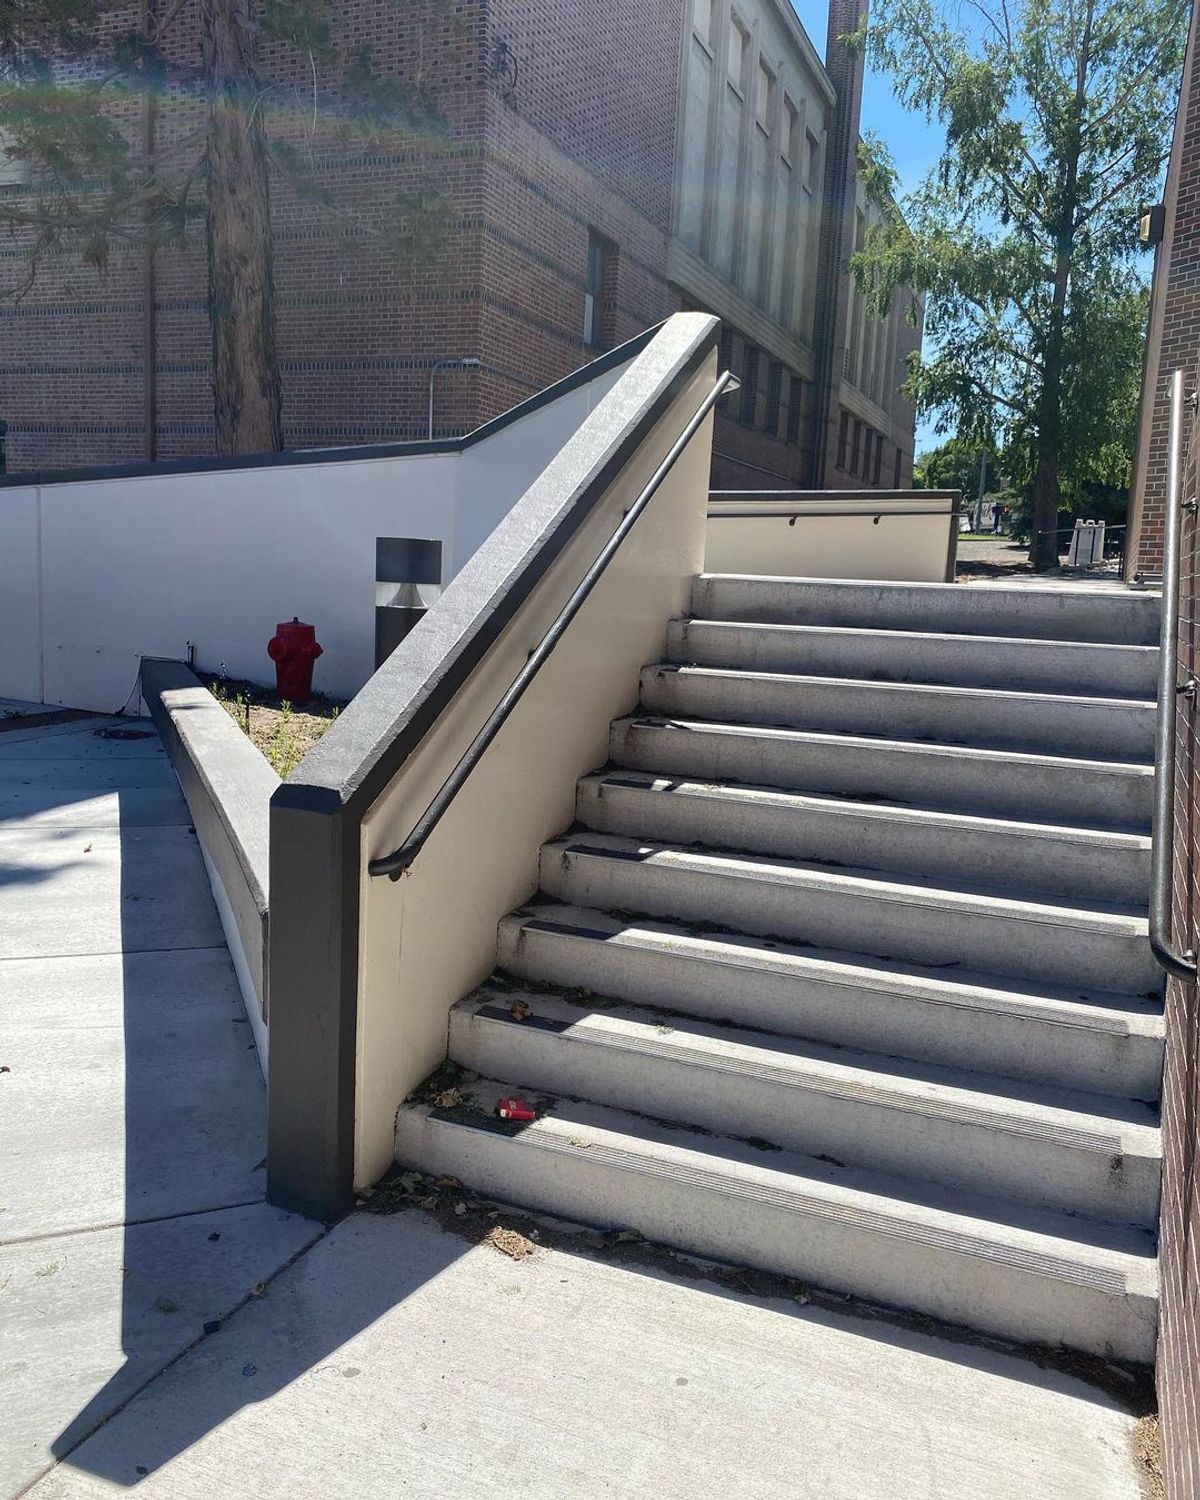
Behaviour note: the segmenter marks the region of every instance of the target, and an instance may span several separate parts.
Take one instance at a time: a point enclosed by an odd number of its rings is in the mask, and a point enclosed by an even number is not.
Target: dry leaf
[[[536,1247],[531,1241],[517,1231],[497,1226],[484,1237],[482,1243],[492,1246],[512,1259],[523,1259],[535,1253]]]
[[[455,1107],[461,1103],[461,1093],[455,1086],[438,1093],[435,1100],[437,1107],[446,1109]]]
[[[510,1016],[517,1021],[523,1021],[529,1018],[532,1013],[531,1007],[527,1003],[520,1001],[516,1001],[510,1008]]]

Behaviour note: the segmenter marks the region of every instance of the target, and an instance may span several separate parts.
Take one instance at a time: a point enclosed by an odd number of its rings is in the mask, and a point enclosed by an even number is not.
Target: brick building
[[[878,206],[866,201],[856,174],[862,63],[842,42],[866,0],[831,0],[828,57],[821,63],[788,0],[612,0],[601,26],[586,0],[415,0],[407,10],[383,0],[352,0],[337,7],[340,43],[370,42],[377,70],[417,88],[430,107],[405,133],[384,133],[365,147],[339,132],[336,79],[309,78],[310,61],[273,47],[262,61],[286,101],[276,120],[339,207],[333,216],[278,175],[271,190],[285,441],[295,447],[426,438],[432,385],[435,436],[460,434],[680,307],[704,307],[725,319],[727,360],[743,380],[742,396],[720,417],[714,478],[723,486],[900,486],[911,482],[914,410],[898,393],[906,353],[920,343],[920,308],[903,303],[886,322],[867,317],[844,266]],[[0,419],[7,421],[7,467],[21,471],[202,455],[213,448],[204,243],[199,230],[166,251],[119,250],[102,275],[69,257],[48,258],[26,295],[0,299]],[[198,101],[179,98],[123,106],[131,132],[180,139],[197,124]],[[398,254],[389,226],[435,192],[428,242]],[[0,250],[0,297],[21,285],[27,258],[12,242]],[[7,162],[0,193],[27,193],[19,162]],[[198,44],[186,30],[170,46],[186,60]],[[113,18],[114,25],[137,26],[139,5]]]
[[[1146,360],[1130,513],[1130,544],[1126,552],[1129,578],[1155,579],[1161,576],[1169,412],[1168,389],[1173,369],[1194,366],[1200,345],[1200,73],[1196,66],[1198,12],[1193,8],[1191,30],[1163,205],[1150,214],[1145,224],[1156,250]]]
[[[1162,1111],[1164,1162],[1160,1235],[1160,1320],[1157,1367],[1166,1500],[1192,1500],[1200,1491],[1200,1017],[1196,983],[1172,977],[1167,982],[1166,1015],[1167,1042]],[[1200,390],[1200,69],[1196,53],[1200,36],[1200,4],[1194,7],[1164,205],[1150,217],[1156,260],[1132,506],[1128,570],[1132,579],[1162,579],[1170,416],[1169,387],[1173,371],[1184,369],[1187,391]],[[1173,943],[1181,951],[1200,949],[1200,714],[1194,697],[1180,693],[1177,711],[1177,757],[1174,776]],[[1183,513],[1180,555],[1179,661],[1181,680],[1200,678],[1200,532],[1195,511]],[[1183,498],[1194,500],[1200,490],[1200,424],[1191,417],[1183,479]]]

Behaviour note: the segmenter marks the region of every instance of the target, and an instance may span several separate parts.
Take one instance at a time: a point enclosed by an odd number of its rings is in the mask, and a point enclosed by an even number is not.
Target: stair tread
[[[1039,1087],[1016,1080],[754,1031],[629,1004],[595,1006],[560,992],[495,988],[487,981],[454,1008],[485,1023],[512,1028],[555,1031],[567,1042],[615,1048],[627,1054],[662,1058],[703,1071],[714,1071],[840,1098],[862,1105],[925,1115],[950,1123],[1022,1135],[1105,1156],[1161,1158],[1161,1141],[1155,1111],[1143,1103],[1058,1088]],[[510,1008],[519,999],[532,1013],[525,1019],[514,1018]]]
[[[694,625],[742,633],[759,631],[798,638],[835,635],[841,638],[863,638],[869,640],[881,637],[910,640],[914,643],[937,641],[954,641],[985,649],[991,646],[1017,646],[1086,653],[1135,653],[1149,661],[1157,658],[1158,646],[1099,641],[1062,640],[1014,635],[985,635],[945,630],[922,631],[900,626],[844,626],[833,623],[733,620],[683,615],[672,618],[671,625]]]
[[[1014,1268],[1119,1295],[1130,1291],[1153,1297],[1156,1274],[1153,1234],[1135,1227],[1094,1220],[1035,1206],[855,1167],[662,1122],[631,1112],[539,1092],[537,1122],[515,1128],[493,1116],[497,1099],[523,1092],[517,1082],[475,1077],[458,1084],[463,1104],[448,1112],[420,1103],[401,1107],[451,1128],[479,1130],[512,1138],[512,1144],[662,1178],[681,1179],[696,1188],[737,1195],[752,1214],[756,1205],[770,1205],[803,1216],[838,1218],[853,1227],[891,1237],[902,1235],[937,1249],[1002,1261]]]
[[[717,872],[730,876],[860,896],[911,905],[925,905],[1028,922],[1038,922],[1121,936],[1144,937],[1149,931],[1144,908],[1104,902],[1066,902],[981,891],[948,882],[946,877],[928,878],[892,872],[704,848],[583,830],[548,842],[542,852],[634,861],[644,865]]]
[[[1073,706],[1129,712],[1137,709],[1151,713],[1157,706],[1152,698],[1116,698],[1033,690],[890,681],[833,674],[751,670],[739,668],[696,666],[665,661],[646,665],[644,672],[669,674],[695,679],[727,679],[790,683],[799,690],[816,685],[875,690],[882,694],[930,695],[952,701],[1003,699],[1013,703],[1033,703],[1042,705]]]
[[[1124,1036],[1134,1031],[1161,1037],[1164,1027],[1161,1001],[1119,992],[1085,992],[1051,984],[1035,984],[1010,977],[956,967],[952,976],[943,969],[832,948],[805,946],[728,931],[713,930],[700,933],[661,918],[624,918],[596,908],[538,902],[509,916],[505,921],[549,931],[557,930],[605,942],[687,954],[733,969],[767,969],[814,978],[832,985],[867,986],[972,1008],[1006,1008],[1072,1027],[1089,1027]]]
[[[746,724],[735,721],[711,720],[682,715],[665,715],[642,711],[618,719],[615,724],[639,728],[672,728],[730,736],[775,738],[791,744],[838,745],[872,748],[878,750],[891,748],[959,760],[968,759],[983,765],[992,765],[1000,755],[1009,764],[1078,770],[1082,772],[1139,775],[1151,779],[1154,768],[1152,762],[1094,759],[1044,752],[990,748],[925,740],[908,740],[827,730],[810,730],[786,726]]]
[[[885,799],[858,800],[851,796],[840,797],[796,788],[764,786],[615,768],[598,771],[581,778],[582,783],[599,787],[611,786],[681,797],[711,798],[796,811],[811,809],[855,819],[937,825],[949,834],[958,831],[1002,832],[1042,839],[1057,839],[1099,849],[1150,850],[1151,837],[1124,830],[1110,830],[1025,819],[1006,818],[985,813],[953,812]]]

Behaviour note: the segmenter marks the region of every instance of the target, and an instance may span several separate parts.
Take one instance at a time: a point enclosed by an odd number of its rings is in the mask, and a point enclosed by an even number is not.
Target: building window
[[[783,366],[776,362],[771,362],[769,369],[766,422],[766,431],[777,437],[779,433],[782,392]]]
[[[732,331],[727,324],[723,324],[720,337],[719,359],[721,372],[731,371],[733,366],[733,336]]]
[[[612,243],[595,231],[589,231],[587,273],[585,290],[583,339],[586,347],[599,351],[608,347],[614,342],[615,328],[615,290],[616,248]]]
[[[790,381],[786,437],[787,444],[795,446],[798,442],[802,409],[803,391],[803,383],[799,377],[793,376]]]
[[[693,17],[693,30],[698,39],[704,44],[706,48],[711,48],[712,0],[694,0]]]
[[[847,455],[849,422],[848,413],[843,410],[840,416],[837,468],[843,472],[847,472]]]
[[[780,147],[782,159],[790,169],[796,160],[799,147],[800,124],[798,111],[792,101],[785,95],[783,109],[783,129]]]
[[[740,419],[743,424],[753,426],[755,422],[758,388],[759,366],[759,349],[748,342],[744,348],[744,358],[740,410]]]
[[[735,16],[731,22],[729,38],[728,77],[730,84],[740,93],[745,94],[745,69],[749,38],[749,33]]]
[[[881,480],[884,445],[884,436],[880,433],[876,438],[876,445],[873,475],[873,484],[879,487]]]
[[[29,162],[21,158],[8,143],[8,139],[0,130],[0,186],[28,185],[32,177]]]
[[[807,191],[815,195],[819,192],[820,182],[819,178],[820,164],[820,145],[818,137],[808,130],[805,137],[805,164],[804,168],[805,186]]]
[[[897,446],[894,465],[894,477],[893,490],[899,490],[901,482],[901,463],[902,459],[901,450]]]
[[[775,76],[760,58],[758,69],[758,82],[756,102],[756,122],[765,134],[770,134],[774,110]]]
[[[850,472],[855,476],[859,475],[862,458],[863,434],[863,423],[856,419],[853,428],[851,463]]]

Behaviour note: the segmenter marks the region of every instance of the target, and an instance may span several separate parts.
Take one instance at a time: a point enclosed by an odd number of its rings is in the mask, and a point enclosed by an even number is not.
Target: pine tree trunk
[[[282,447],[281,386],[275,338],[275,315],[268,159],[256,86],[252,0],[202,0],[204,63],[209,93],[207,234],[216,449],[221,455],[277,451]]]

